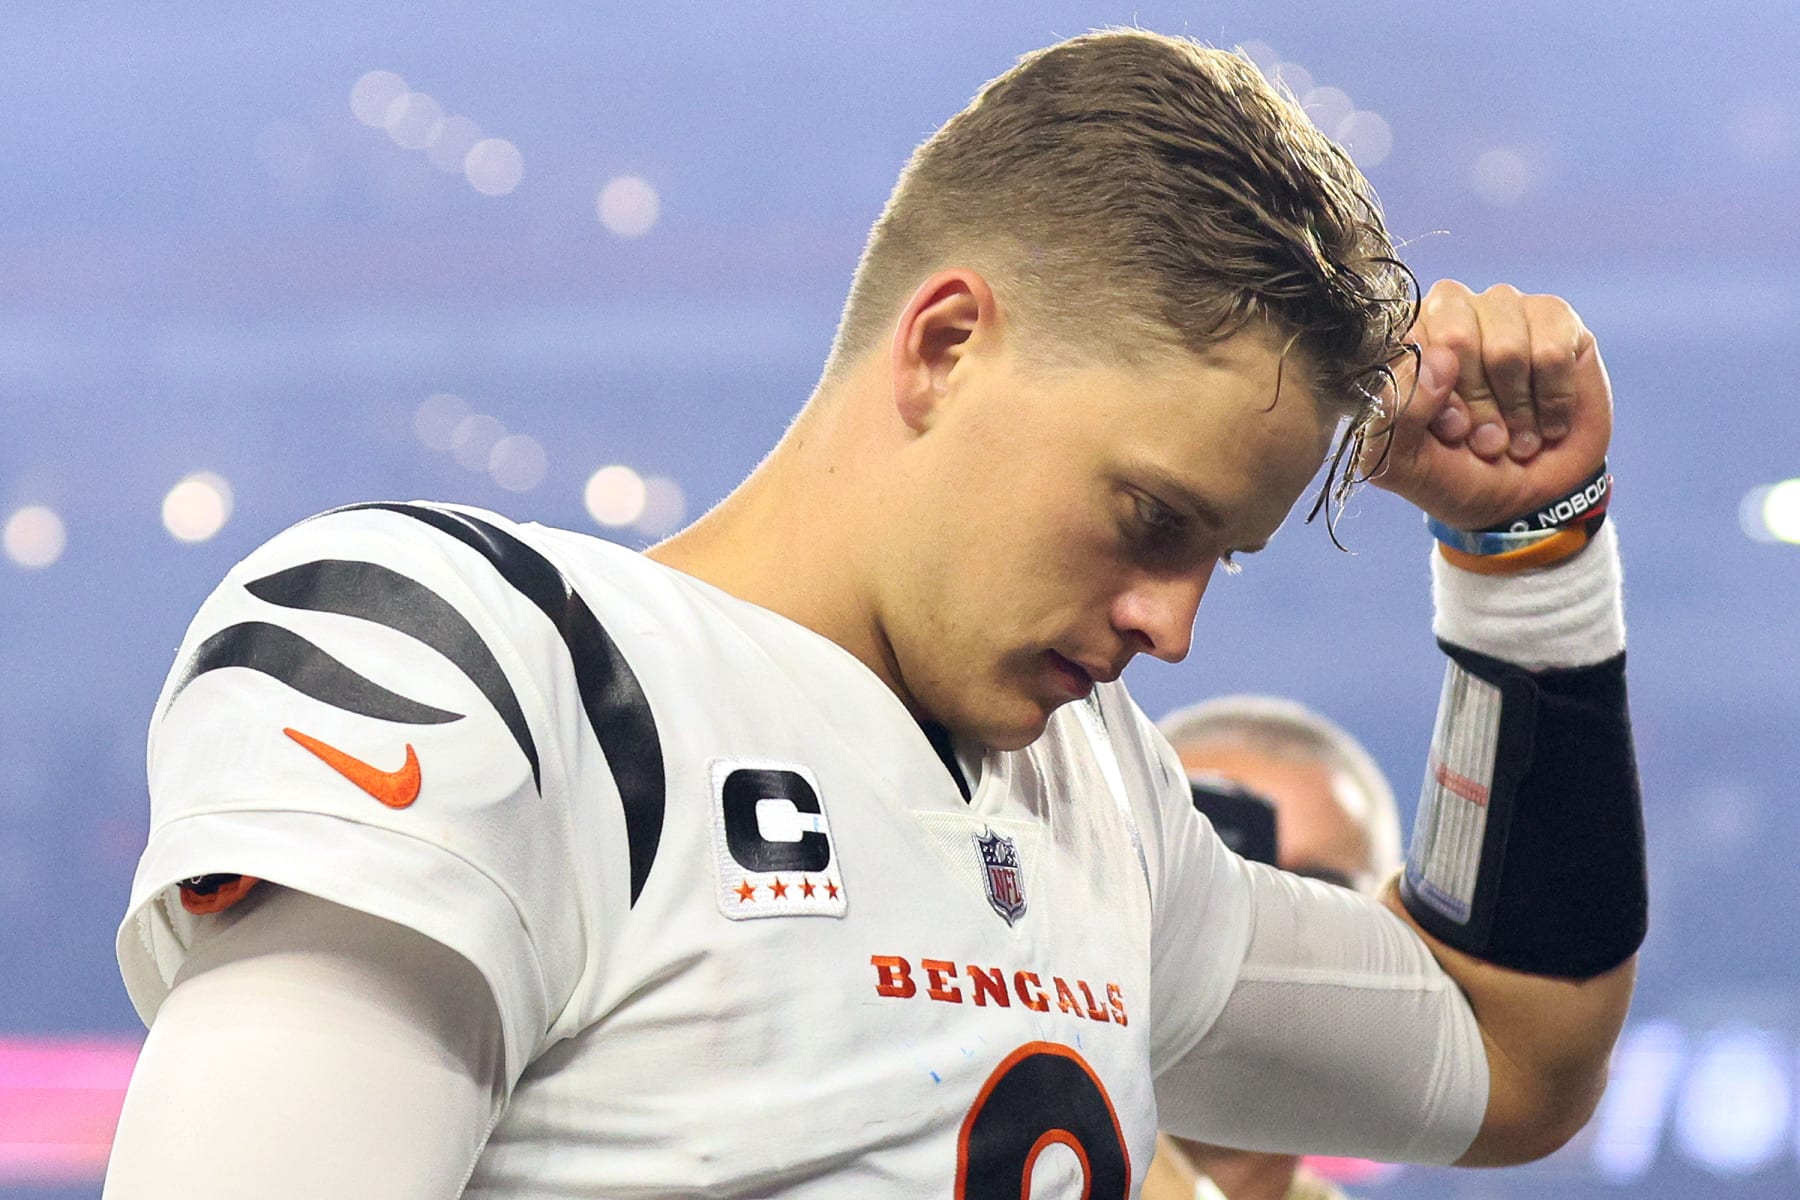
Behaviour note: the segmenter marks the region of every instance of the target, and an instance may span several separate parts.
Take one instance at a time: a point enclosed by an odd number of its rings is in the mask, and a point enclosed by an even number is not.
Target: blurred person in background
[[[1374,896],[1401,865],[1401,826],[1392,788],[1368,751],[1340,726],[1300,703],[1272,696],[1241,694],[1216,698],[1173,711],[1157,722],[1190,776],[1197,806],[1232,849],[1292,873]],[[1307,1171],[1298,1155],[1238,1150],[1162,1135],[1146,1177],[1142,1200],[1340,1200],[1344,1194],[1330,1181]]]
[[[1421,300],[1352,161],[1241,56],[1139,30],[1076,37],[1024,58],[918,148],[870,237],[818,388],[774,449],[716,509],[648,553],[459,506],[384,502],[339,508],[280,533],[234,568],[199,610],[158,702],[150,735],[151,828],[117,946],[128,991],[150,1027],[112,1147],[107,1197],[747,1197],[1137,1195],[1160,1124],[1206,1143],[1464,1165],[1523,1162],[1565,1143],[1593,1112],[1629,997],[1644,920],[1641,821],[1624,694],[1622,591],[1614,529],[1593,518],[1612,430],[1611,390],[1592,335],[1562,299],[1441,281]],[[1433,750],[1438,791],[1406,888],[1377,902],[1233,856],[1194,810],[1184,771],[1118,679],[1137,654],[1180,661],[1213,570],[1264,547],[1329,457],[1328,495],[1364,470],[1433,520],[1436,629],[1449,660]]]

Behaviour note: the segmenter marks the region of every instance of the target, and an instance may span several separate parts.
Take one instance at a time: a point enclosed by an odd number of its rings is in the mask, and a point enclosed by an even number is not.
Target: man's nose
[[[1210,565],[1202,571],[1176,574],[1140,576],[1116,596],[1114,604],[1114,627],[1134,643],[1134,651],[1147,653],[1161,660],[1173,663],[1182,661],[1189,652],[1198,608],[1210,580],[1214,566]]]

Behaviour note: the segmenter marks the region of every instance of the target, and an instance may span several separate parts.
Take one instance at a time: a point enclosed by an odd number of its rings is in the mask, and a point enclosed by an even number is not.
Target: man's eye
[[[1153,498],[1139,495],[1135,500],[1138,521],[1147,541],[1158,544],[1167,544],[1178,540],[1185,532],[1185,520],[1179,513]]]

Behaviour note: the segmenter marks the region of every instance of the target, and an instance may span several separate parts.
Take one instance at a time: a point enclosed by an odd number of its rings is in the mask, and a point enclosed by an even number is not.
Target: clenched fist
[[[1551,295],[1527,295],[1504,283],[1477,294],[1455,280],[1443,280],[1428,291],[1410,337],[1422,347],[1415,383],[1410,365],[1398,372],[1399,409],[1386,464],[1372,480],[1450,525],[1470,530],[1491,526],[1569,494],[1598,470],[1606,455],[1612,431],[1612,390],[1594,337],[1567,302]],[[1367,467],[1383,452],[1383,437],[1370,436]]]

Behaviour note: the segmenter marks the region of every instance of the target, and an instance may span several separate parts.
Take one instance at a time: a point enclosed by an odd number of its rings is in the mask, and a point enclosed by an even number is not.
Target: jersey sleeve
[[[1152,892],[1152,1058],[1161,1129],[1204,1142],[1277,1152],[1342,1154],[1389,1161],[1449,1163],[1468,1149],[1485,1111],[1489,1078],[1480,1032],[1466,1000],[1417,935],[1379,904],[1355,892],[1246,861],[1228,849],[1193,805],[1187,778],[1171,746],[1127,697],[1115,717],[1122,769],[1136,778]]]
[[[456,952],[409,929],[300,893],[264,884],[231,917],[202,930],[135,1063],[108,1157],[104,1200],[254,1196],[259,1200],[316,1200],[320,1197],[378,1196],[385,1200],[438,1200],[459,1195],[505,1097],[501,1028],[479,972]]]
[[[292,888],[418,931],[474,963],[491,991],[503,1028],[509,1082],[537,1050],[584,969],[584,896],[571,865],[563,730],[570,726],[566,649],[543,612],[481,552],[470,530],[506,537],[494,518],[436,506],[406,505],[336,510],[281,533],[236,566],[205,602],[183,640],[153,716],[147,753],[152,823],[116,946],[127,991],[145,1023],[151,1022],[204,923],[231,920],[230,906],[262,880]]]
[[[1225,1005],[1197,1042],[1156,1077],[1159,1121],[1164,1130],[1205,1142],[1273,1152],[1346,1155],[1385,1161],[1448,1165],[1466,1152],[1479,1130],[1488,1103],[1489,1077],[1483,1038],[1468,1001],[1415,933],[1375,900],[1343,888],[1239,860],[1251,891],[1252,938]]]

